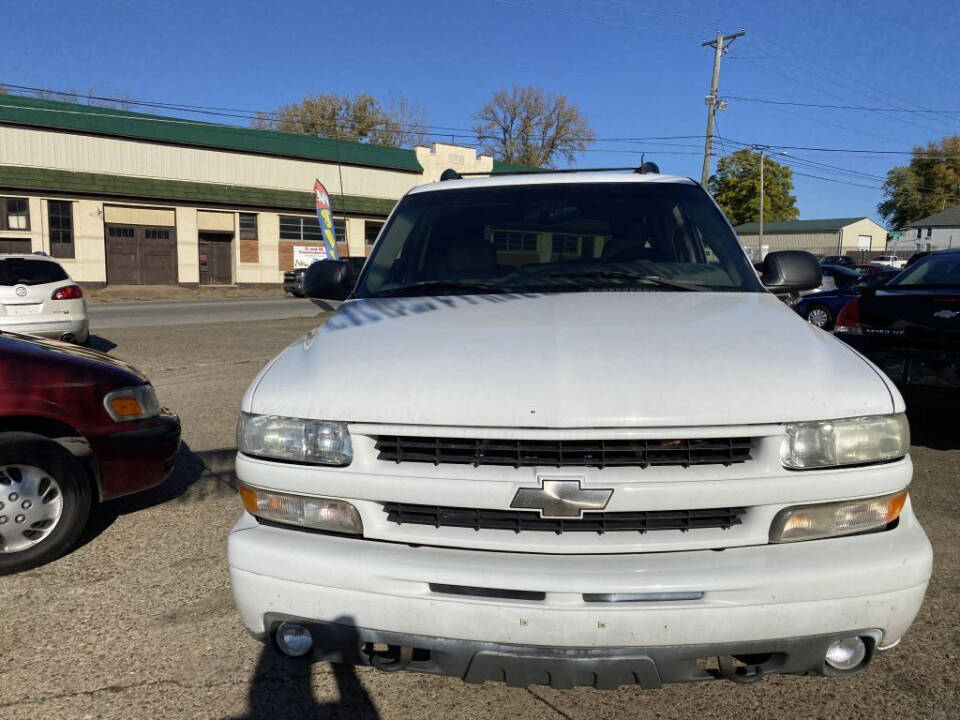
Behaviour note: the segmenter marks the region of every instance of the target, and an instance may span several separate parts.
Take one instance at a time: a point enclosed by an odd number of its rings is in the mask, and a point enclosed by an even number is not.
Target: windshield
[[[960,253],[945,253],[928,255],[904,271],[891,282],[888,287],[905,286],[937,286],[960,287]]]
[[[578,183],[474,188],[415,193],[402,200],[376,246],[357,286],[356,297],[485,293],[620,290],[761,292],[763,288],[726,221],[703,190],[691,184],[635,183]]]
[[[0,286],[25,285],[37,285],[66,280],[68,276],[60,265],[51,261],[16,258],[0,259]]]

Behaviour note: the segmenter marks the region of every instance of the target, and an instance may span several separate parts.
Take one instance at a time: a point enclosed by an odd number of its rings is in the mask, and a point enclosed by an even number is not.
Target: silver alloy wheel
[[[807,315],[807,321],[818,328],[824,328],[829,322],[830,318],[828,313],[823,307],[814,307]]]
[[[54,478],[41,468],[29,465],[0,465],[0,553],[12,553],[21,552],[41,542],[52,533],[60,520],[63,509],[63,501],[61,489]]]

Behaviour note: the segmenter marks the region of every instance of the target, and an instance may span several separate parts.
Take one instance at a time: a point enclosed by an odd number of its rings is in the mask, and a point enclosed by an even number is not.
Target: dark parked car
[[[885,284],[902,271],[896,270],[888,270],[884,272],[861,275],[852,283],[847,283],[835,290],[829,291],[817,292],[803,296],[797,303],[793,305],[793,309],[812,324],[826,330],[832,329],[836,317],[849,300],[857,296],[867,289],[879,287]]]
[[[848,267],[854,267],[856,264],[855,260],[849,255],[828,255],[821,258],[819,261],[821,265],[836,265]]]
[[[72,545],[84,527],[93,504],[141,491],[161,483],[172,469],[180,442],[180,424],[177,415],[160,407],[153,387],[138,370],[121,361],[94,350],[52,340],[45,340],[0,332],[0,575],[22,570],[56,559]]]
[[[869,290],[848,302],[838,316],[835,327],[836,335],[871,359],[900,387],[904,394],[918,402],[955,405],[960,401],[960,249],[931,253],[900,273],[886,285],[874,291]]]
[[[283,281],[283,290],[297,297],[305,297],[303,288],[304,284],[304,278],[307,268],[297,268],[284,272]],[[367,257],[348,257],[342,259],[347,262],[354,277],[358,277]]]

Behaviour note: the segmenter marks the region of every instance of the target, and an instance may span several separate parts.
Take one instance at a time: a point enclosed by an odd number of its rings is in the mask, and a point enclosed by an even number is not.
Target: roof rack
[[[643,163],[638,167],[614,167],[592,168],[549,169],[535,168],[497,172],[496,170],[484,171],[459,172],[452,168],[445,169],[440,176],[440,181],[452,180],[475,176],[531,175],[550,174],[562,174],[591,172],[631,171],[638,174],[660,174],[659,168],[655,163],[648,161]]]

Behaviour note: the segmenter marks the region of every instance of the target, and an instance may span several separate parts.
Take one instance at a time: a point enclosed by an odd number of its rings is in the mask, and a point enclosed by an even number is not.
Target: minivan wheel
[[[62,555],[76,540],[87,522],[92,501],[90,484],[81,463],[59,444],[44,437],[28,433],[0,433],[0,575],[22,571],[50,561]]]
[[[819,328],[827,330],[832,324],[832,315],[827,307],[818,304],[813,306],[807,311],[806,318],[809,323]]]

